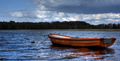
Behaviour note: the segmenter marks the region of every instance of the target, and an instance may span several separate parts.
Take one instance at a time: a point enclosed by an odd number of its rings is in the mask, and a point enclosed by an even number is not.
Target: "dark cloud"
[[[72,13],[76,13],[81,14],[79,13],[86,14],[91,14],[104,13],[120,13],[120,6],[116,5],[114,6],[100,7],[94,7],[80,6],[68,6],[62,5],[58,7],[53,7],[49,8],[50,11],[54,11],[63,12]],[[53,10],[53,8],[54,8],[54,9]]]
[[[120,1],[118,0],[32,0],[38,7],[39,10],[54,11],[60,12],[75,13],[92,14],[101,13],[119,13],[120,11]]]

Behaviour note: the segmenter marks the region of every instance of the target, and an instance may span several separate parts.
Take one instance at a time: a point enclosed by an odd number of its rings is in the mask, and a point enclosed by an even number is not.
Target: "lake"
[[[120,31],[89,31],[71,30],[0,30],[0,60],[9,61],[36,61],[40,60],[53,61],[67,61],[65,60],[76,61],[85,60],[89,61],[93,60],[102,61],[100,60],[104,61],[108,60],[109,61],[118,61],[120,60],[119,55],[120,57]],[[108,38],[112,37],[116,38],[116,39],[115,43],[111,46],[107,48],[102,49],[96,48],[98,49],[90,48],[79,48],[64,46],[53,46],[49,39],[45,40],[47,37],[48,39],[48,33],[53,33],[65,35],[70,36],[76,37],[89,38]],[[35,41],[35,43],[31,43],[31,41]]]

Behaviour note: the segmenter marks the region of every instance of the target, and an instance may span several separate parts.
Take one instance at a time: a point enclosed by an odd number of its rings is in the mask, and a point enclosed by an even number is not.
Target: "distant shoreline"
[[[1,30],[70,30],[83,31],[120,31],[120,29],[0,29]]]
[[[54,30],[52,29],[59,30],[92,30],[90,31],[95,30],[95,31],[98,30],[116,30],[120,29],[120,24],[113,24],[115,23],[111,24],[112,23],[108,24],[105,24],[93,25],[83,21],[73,21],[65,22],[67,21],[61,22],[57,21],[55,22],[40,22],[36,23],[30,22],[19,22],[11,21],[9,22],[0,22],[0,29],[3,30],[1,29],[6,30],[25,30],[23,29],[28,30],[39,30],[46,29],[50,29]]]

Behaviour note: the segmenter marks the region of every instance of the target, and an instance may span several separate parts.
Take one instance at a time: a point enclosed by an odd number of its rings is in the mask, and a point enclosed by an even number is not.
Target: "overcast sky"
[[[120,23],[120,0],[0,0],[0,21],[8,21],[12,20],[16,22],[43,22],[60,21],[84,21],[91,24],[96,24],[94,25],[105,23],[103,24],[114,23]]]

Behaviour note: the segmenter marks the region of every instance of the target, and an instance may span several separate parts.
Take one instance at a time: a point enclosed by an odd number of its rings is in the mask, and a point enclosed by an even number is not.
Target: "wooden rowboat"
[[[55,44],[60,45],[65,45],[79,47],[86,47],[93,46],[104,47],[108,47],[112,45],[113,45],[114,41],[115,43],[116,38],[79,38],[67,36],[58,34],[49,33],[48,35],[50,40],[54,46],[54,44],[57,45]]]

